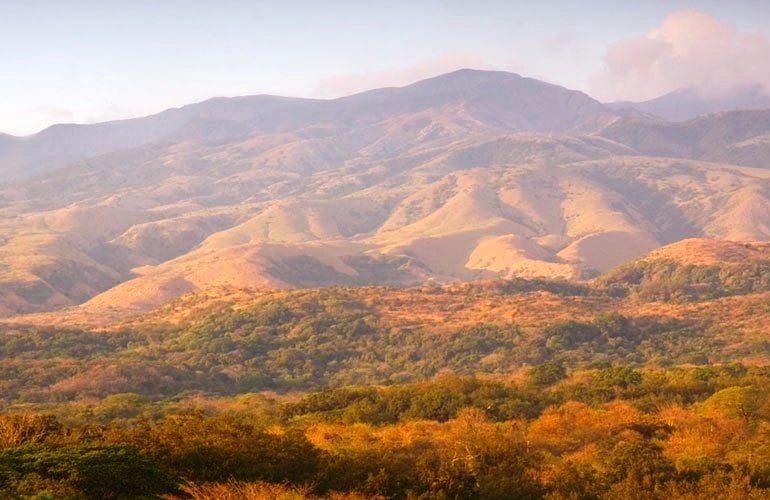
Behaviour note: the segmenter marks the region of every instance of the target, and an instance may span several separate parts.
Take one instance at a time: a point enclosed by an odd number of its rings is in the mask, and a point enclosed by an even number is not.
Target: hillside
[[[743,362],[750,365],[767,363],[768,295],[770,291],[770,248],[765,244],[749,245],[709,240],[687,240],[656,250],[589,283],[520,279],[412,287],[356,286],[267,291],[220,287],[188,293],[152,312],[121,320],[110,319],[109,311],[79,315],[77,310],[21,316],[1,324],[0,348],[9,356],[4,368],[16,374],[6,382],[6,399],[40,401],[143,391],[148,396],[168,396],[187,390],[226,392],[271,390],[286,391],[360,383],[389,383],[430,377],[448,369],[459,374],[509,374],[524,366],[558,361],[577,369],[602,363],[647,366]],[[32,390],[30,380],[41,380]],[[25,381],[25,390],[13,385]]]
[[[183,492],[204,499],[253,497],[336,498],[453,494],[459,497],[506,498],[527,488],[534,498],[568,497],[581,490],[599,498],[635,497],[642,487],[653,498],[703,498],[704,491],[717,498],[729,490],[731,498],[764,498],[768,490],[766,432],[770,425],[768,347],[770,282],[751,290],[729,289],[720,297],[684,296],[682,300],[650,301],[636,293],[637,281],[614,272],[589,283],[520,279],[412,287],[369,286],[267,290],[209,289],[184,295],[149,314],[96,327],[75,326],[62,312],[16,318],[17,323],[0,323],[0,351],[3,355],[0,463],[15,471],[0,487],[8,495],[42,490],[96,497]],[[768,245],[692,239],[658,249],[641,259],[652,277],[669,271],[667,265],[719,267],[720,284],[729,285],[735,265],[751,264],[769,274]],[[105,482],[105,466],[121,475]],[[502,467],[512,482],[499,487]]]
[[[660,248],[641,258],[618,267],[600,278],[597,282],[605,286],[618,285],[631,288],[633,293],[644,300],[673,301],[691,300],[770,291],[770,242],[742,243],[714,240],[689,239]]]
[[[76,127],[70,136],[56,136],[70,125],[43,133],[72,146],[82,139],[100,148],[77,147],[84,160],[56,169],[54,163],[34,162],[46,174],[0,185],[0,316],[81,306],[78,314],[117,316],[147,311],[186,292],[222,286],[269,289],[327,285],[408,284],[516,277],[586,280],[666,243],[697,236],[748,242],[770,239],[770,169],[737,166],[763,167],[762,136],[770,132],[766,112],[747,112],[713,115],[679,125],[614,112],[584,94],[509,73],[463,70],[402,87],[378,90],[333,100],[300,100],[262,96],[216,99],[136,120]],[[10,151],[19,140],[4,136],[0,153],[0,170],[12,174]],[[59,150],[40,146],[36,135],[22,140],[34,154]]]
[[[740,240],[766,240],[768,224],[765,193],[769,172],[663,160],[609,157],[605,160],[577,162],[560,167],[541,165],[455,169],[446,174],[446,152],[438,160],[381,180],[371,168],[357,174],[334,169],[309,177],[313,187],[278,199],[230,205],[128,208],[122,198],[21,216],[8,230],[4,262],[19,278],[6,274],[7,304],[48,308],[75,304],[125,281],[84,306],[98,312],[117,304],[126,309],[147,310],[185,291],[224,284],[240,287],[318,286],[326,284],[413,283],[432,278],[444,281],[500,277],[589,277],[669,241],[701,234]],[[133,191],[129,199],[146,192],[145,205],[168,188],[162,184]],[[338,196],[340,181],[353,184],[349,194]],[[77,295],[71,285],[78,282],[90,285]],[[705,175],[711,179],[710,186],[700,183]],[[510,142],[497,140],[495,150]],[[216,187],[226,192],[226,180]],[[20,252],[11,249],[24,248],[38,252]],[[230,182],[240,186],[240,175]],[[438,180],[424,184],[427,176]]]

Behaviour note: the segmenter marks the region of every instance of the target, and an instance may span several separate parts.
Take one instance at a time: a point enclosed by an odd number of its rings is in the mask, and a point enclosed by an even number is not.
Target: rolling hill
[[[226,285],[187,293],[148,314],[122,320],[76,310],[22,316],[0,322],[0,348],[24,357],[8,361],[15,370],[33,374],[46,373],[44,383],[37,383],[33,392],[8,381],[5,396],[43,401],[134,391],[172,395],[182,390],[242,391],[249,390],[288,390],[356,383],[390,383],[433,376],[448,368],[457,373],[509,374],[523,364],[535,365],[557,357],[574,367],[595,367],[603,363],[643,366],[745,362],[748,366],[768,363],[766,332],[770,286],[770,244],[742,244],[706,239],[689,239],[660,248],[588,282],[577,284],[562,280],[490,280],[470,283],[426,284],[414,287],[350,286],[272,290],[239,289]]]
[[[599,279],[598,283],[604,286],[616,286],[629,287],[633,294],[644,300],[677,301],[740,295],[770,291],[770,242],[741,243],[721,240],[687,239],[658,249],[640,258],[617,267]]]

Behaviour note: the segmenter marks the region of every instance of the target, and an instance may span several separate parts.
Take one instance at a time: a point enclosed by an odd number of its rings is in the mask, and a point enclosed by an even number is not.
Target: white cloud
[[[443,55],[435,59],[421,62],[410,67],[357,74],[342,74],[323,79],[319,81],[312,93],[312,97],[327,98],[339,97],[377,88],[407,85],[423,79],[464,68],[482,69],[489,67],[479,56],[472,54],[457,53]]]
[[[648,32],[644,37],[622,40],[610,46],[604,58],[604,70],[591,79],[591,90],[593,94],[604,100],[646,100],[682,88],[696,88],[705,94],[716,95],[725,94],[744,86],[758,83],[770,90],[770,38],[754,34],[738,32],[730,25],[711,15],[692,9],[672,11],[660,26]]]

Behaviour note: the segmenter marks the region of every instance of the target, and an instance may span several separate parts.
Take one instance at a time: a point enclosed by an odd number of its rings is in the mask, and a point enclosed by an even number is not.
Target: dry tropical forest
[[[741,110],[683,117],[675,113],[702,107],[685,91],[644,103],[603,104],[582,93],[509,73],[463,70],[398,88],[385,88],[329,101],[261,96],[214,99],[142,118],[89,125],[56,125],[30,137],[0,136],[0,496],[10,498],[252,498],[569,499],[770,498],[770,110]]]

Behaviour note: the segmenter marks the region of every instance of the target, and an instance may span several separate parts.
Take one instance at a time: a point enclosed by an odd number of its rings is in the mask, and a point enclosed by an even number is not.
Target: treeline
[[[559,375],[564,368],[552,363],[533,368],[517,383],[474,377],[441,376],[429,381],[388,386],[351,386],[308,394],[298,400],[267,401],[263,395],[255,407],[239,409],[201,405],[184,411],[158,412],[157,403],[124,402],[136,413],[97,422],[90,407],[58,416],[24,413],[0,414],[0,496],[11,498],[36,495],[40,498],[129,498],[168,495],[198,498],[271,498],[283,493],[294,497],[399,498],[766,498],[770,493],[770,370],[735,365],[694,369],[640,370],[617,366]]]

